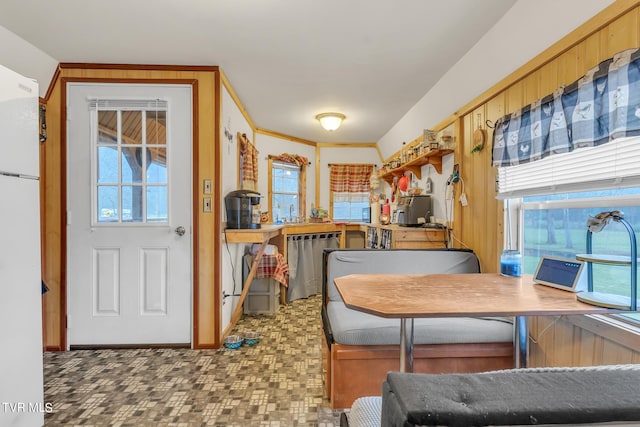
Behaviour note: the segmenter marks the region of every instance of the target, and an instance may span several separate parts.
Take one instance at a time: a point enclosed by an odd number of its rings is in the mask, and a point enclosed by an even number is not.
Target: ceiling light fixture
[[[346,117],[344,114],[332,112],[319,114],[315,117],[320,123],[323,128],[328,131],[335,131],[340,127],[341,123]]]

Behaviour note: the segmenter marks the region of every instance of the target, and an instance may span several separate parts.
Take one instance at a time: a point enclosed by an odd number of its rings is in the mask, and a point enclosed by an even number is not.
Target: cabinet
[[[393,182],[393,178],[403,176],[405,172],[410,171],[415,175],[417,179],[421,179],[421,171],[422,167],[429,164],[433,165],[438,173],[442,173],[442,157],[453,152],[453,150],[447,149],[441,149],[439,150],[432,150],[425,153],[404,164],[392,169],[382,169],[379,174],[378,177],[390,184]]]
[[[446,248],[448,241],[448,229],[441,229],[417,227],[404,227],[396,225],[380,226],[371,225],[367,227],[367,247],[379,249],[417,249]]]

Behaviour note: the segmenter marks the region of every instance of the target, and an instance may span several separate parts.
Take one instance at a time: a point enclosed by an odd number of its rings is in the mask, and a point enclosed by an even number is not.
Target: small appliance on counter
[[[260,219],[260,202],[261,194],[252,190],[238,190],[228,193],[225,197],[225,202],[227,222],[227,228],[232,229],[257,229],[261,228]]]
[[[412,195],[400,197],[396,212],[398,225],[418,227],[428,223],[432,214],[432,201],[430,195]]]

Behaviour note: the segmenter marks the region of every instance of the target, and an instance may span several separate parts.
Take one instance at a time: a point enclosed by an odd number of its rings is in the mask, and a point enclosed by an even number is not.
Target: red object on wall
[[[409,179],[407,176],[403,176],[399,179],[398,184],[398,186],[401,191],[407,191],[409,184]]]

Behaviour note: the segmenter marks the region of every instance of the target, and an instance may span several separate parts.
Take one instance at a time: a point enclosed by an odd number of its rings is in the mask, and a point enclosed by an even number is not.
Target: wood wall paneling
[[[506,99],[507,113],[515,111],[521,108],[525,105],[524,98],[524,81],[520,80],[507,89],[506,93],[507,101]]]
[[[472,142],[469,150],[471,159],[474,164],[471,178],[473,185],[471,194],[467,194],[467,198],[469,205],[462,209],[473,208],[472,213],[482,219],[485,224],[494,223],[490,207],[493,203],[493,199],[490,196],[490,190],[487,185],[487,177],[491,175],[491,159],[489,146],[490,142],[485,142],[485,147],[481,152],[472,153],[474,146],[473,137],[475,132],[479,129],[487,129],[485,124],[487,107],[486,104],[473,111],[471,118],[471,128],[469,134]],[[491,264],[491,253],[495,248],[492,240],[486,237],[494,234],[487,234],[487,230],[480,227],[473,227],[473,240],[478,243],[479,251],[483,254],[481,259],[483,270],[488,272]]]
[[[539,97],[543,97],[554,92],[559,86],[558,81],[558,62],[551,62],[543,65],[540,69],[538,73],[534,74],[538,76],[537,79],[539,83]]]
[[[574,46],[566,51],[565,53],[556,60],[558,64],[557,68],[558,74],[558,80],[559,86],[565,86],[579,79],[588,69],[578,70],[578,46]]]
[[[571,366],[573,361],[574,330],[573,326],[559,320],[552,324],[553,332],[553,337],[551,345],[554,350],[552,359],[547,361],[550,366]]]
[[[560,317],[540,317],[532,318],[530,324],[530,367],[551,366],[588,366],[610,364],[640,363],[640,343],[637,332],[624,331],[593,316],[564,316]]]
[[[43,223],[43,277],[49,289],[44,301],[45,305],[45,334],[46,340],[43,347],[48,350],[64,350],[61,333],[64,326],[65,314],[59,309],[65,302],[65,297],[62,285],[63,270],[62,259],[62,217],[63,209],[60,205],[62,178],[62,160],[60,126],[61,115],[60,104],[60,89],[56,86],[47,100],[47,124],[48,138],[44,146],[44,169],[42,177],[44,181],[44,215],[42,219]]]
[[[588,70],[594,67],[606,58],[602,56],[600,49],[600,34],[594,34],[583,41],[579,46],[577,61],[578,65],[578,70]]]
[[[605,50],[606,54],[606,59],[621,51],[634,47],[639,47],[639,42],[638,35],[639,31],[638,26],[638,10],[637,8],[622,16],[610,23],[605,34],[607,49]]]
[[[500,254],[503,248],[504,234],[504,205],[502,201],[496,199],[497,192],[496,189],[497,169],[491,165],[492,159],[492,145],[493,129],[489,128],[487,132],[488,141],[485,150],[486,178],[485,182],[487,194],[487,208],[488,218],[493,218],[493,220],[487,222],[487,237],[485,237],[488,245],[488,253],[484,255],[486,260],[485,267],[487,272],[499,272],[499,260]],[[486,102],[486,116],[492,125],[497,119],[505,115],[506,107],[506,100],[504,94],[500,94]]]
[[[523,79],[523,101],[525,105],[530,104],[535,101],[539,99],[541,96],[539,85],[540,85],[539,78],[535,75],[529,75]]]

